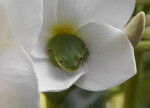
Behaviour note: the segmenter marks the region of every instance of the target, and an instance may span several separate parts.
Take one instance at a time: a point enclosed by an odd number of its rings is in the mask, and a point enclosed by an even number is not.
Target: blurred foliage
[[[137,105],[138,107],[136,108],[150,108],[150,52],[144,52],[143,59],[143,67],[141,76],[140,80],[141,78],[139,85],[137,96]]]
[[[139,44],[135,50],[135,54],[137,63],[138,74],[123,84],[114,88],[105,91],[95,92],[94,92],[83,90],[75,86],[73,86],[69,89],[65,91],[56,93],[52,93],[50,92],[41,94],[41,108],[150,108],[150,50],[150,0],[137,0],[137,2],[135,10],[133,16],[135,16],[138,12],[143,11],[146,13],[146,27],[142,40]]]

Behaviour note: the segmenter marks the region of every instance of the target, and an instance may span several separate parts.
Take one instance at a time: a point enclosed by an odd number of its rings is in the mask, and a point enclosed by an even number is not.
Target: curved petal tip
[[[127,25],[123,30],[123,31],[128,37],[134,48],[135,48],[141,39],[145,28],[145,13],[144,12],[140,12],[130,21],[129,25],[128,23]]]

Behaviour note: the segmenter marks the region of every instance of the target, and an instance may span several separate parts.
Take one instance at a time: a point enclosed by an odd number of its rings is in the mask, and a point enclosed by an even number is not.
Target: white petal
[[[57,13],[58,20],[58,24],[61,25],[62,28],[65,27],[71,26],[71,28],[75,28],[88,23],[91,22],[102,24],[106,23],[115,27],[120,28],[124,27],[126,23],[127,23],[133,12],[135,3],[135,0],[96,0],[58,0]]]
[[[9,23],[8,16],[7,17],[6,12],[1,2],[0,3],[0,43],[4,43],[10,41],[10,42],[13,41],[13,35],[12,30],[10,26],[10,21]]]
[[[45,60],[43,59],[39,60],[35,59],[37,60],[34,63],[35,67],[35,71],[37,75],[39,83],[39,91],[42,92],[54,91],[56,92],[64,90],[68,88],[73,84],[74,84],[75,81],[86,72],[86,70],[84,66],[80,67],[77,71],[73,72],[69,72],[55,66],[52,65],[54,64],[51,64],[50,60],[46,59]]]
[[[23,50],[18,46],[14,44],[0,44],[0,99],[0,108],[39,108],[39,95],[38,91],[37,80],[35,76],[32,64],[30,60]]]
[[[42,24],[42,17],[43,11],[42,4],[42,0],[1,0],[2,4],[3,4],[8,16],[9,20],[10,20],[10,24],[13,30],[14,37],[17,42],[18,43],[22,45],[27,51],[31,51],[36,42],[38,38],[38,36],[40,32]]]
[[[44,37],[42,37],[40,36],[38,41],[36,45],[32,51],[31,54],[34,58],[47,58],[48,59],[49,58],[48,54],[47,50],[48,52],[47,41]]]
[[[43,24],[39,39],[33,51],[32,50],[32,54],[34,57],[41,58],[48,58],[48,56],[46,52],[46,47],[47,49],[46,45],[48,38],[49,38],[54,35],[54,32],[57,25],[56,24],[56,12],[57,0],[43,0]]]
[[[49,37],[49,36],[53,30],[54,27],[56,27],[56,12],[57,0],[43,0],[43,24],[41,34],[42,37]]]
[[[76,34],[82,38],[86,44],[88,49],[89,49],[89,55],[87,59],[85,62],[87,66],[87,73],[80,78],[76,83],[76,85],[84,89],[90,90],[92,91],[96,91],[108,89],[118,85],[122,83],[131,77],[136,74],[136,68],[134,56],[134,50],[130,42],[127,37],[123,32],[118,29],[108,25],[102,24],[101,25],[92,23],[88,24],[81,28],[80,29]]]

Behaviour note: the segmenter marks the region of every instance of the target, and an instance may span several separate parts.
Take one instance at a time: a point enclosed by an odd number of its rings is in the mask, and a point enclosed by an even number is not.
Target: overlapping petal
[[[134,56],[134,50],[129,40],[125,34],[118,29],[108,25],[104,24],[99,24],[91,23],[84,26],[77,31],[76,35],[80,37],[86,44],[89,50],[89,55],[86,61],[85,62],[87,66],[87,73],[82,76],[75,84],[80,87],[84,89],[95,91],[103,90],[111,88],[118,85],[122,83],[131,77],[136,74],[136,68]]]
[[[45,48],[47,48],[46,44],[48,39],[51,37],[52,37],[53,32],[55,32],[55,29],[57,25],[56,21],[57,17],[56,19],[56,14],[57,0],[43,0],[43,23],[40,35],[37,43],[33,51],[32,50],[32,54],[34,57],[41,58],[48,58],[47,51],[46,53],[47,49]]]
[[[47,47],[45,43],[47,43],[48,38],[49,38],[55,35],[54,31],[60,29],[65,33],[72,33],[81,26],[90,22],[101,23],[107,23],[118,28],[121,28],[125,26],[125,25],[128,21],[134,9],[135,1],[136,0],[118,0],[114,2],[115,1],[107,0],[74,0],[45,0],[43,1],[44,13],[44,18],[42,30],[38,41],[32,53],[33,56],[37,58],[48,58],[48,56],[46,50]],[[56,20],[57,18],[57,22],[56,24]]]
[[[35,76],[31,60],[29,59],[27,55],[24,51],[22,51],[24,50],[17,45],[12,43],[10,44],[0,44],[0,88],[0,107],[3,108],[39,108],[39,95],[38,91],[37,80]]]
[[[0,43],[10,42],[14,40],[13,37],[12,28],[11,30],[9,19],[8,21],[8,17],[4,8],[4,7],[0,1]]]
[[[16,42],[20,44],[24,47],[26,51],[30,52],[35,44],[38,38],[39,33],[41,30],[42,22],[43,18],[42,14],[43,10],[42,4],[42,0],[1,0],[1,2],[3,5],[6,11],[10,24],[11,27],[14,35],[13,35]]]
[[[72,27],[75,29],[90,22],[98,23],[99,24],[106,23],[112,26],[119,28],[123,28],[128,21],[132,14],[134,9],[135,1],[135,0],[96,0],[58,0],[57,7],[57,12],[58,26],[59,24],[62,28],[71,26]]]
[[[90,0],[58,0],[52,1],[54,0],[45,0],[43,4],[44,10],[44,21],[41,33],[39,39],[35,48],[33,52],[32,51],[32,56],[34,56],[35,62],[34,60],[36,72],[39,80],[40,91],[59,91],[64,90],[71,86],[74,82],[80,78],[75,84],[80,87],[85,89],[94,91],[107,89],[118,85],[134,75],[136,71],[133,48],[128,39],[126,35],[124,34],[118,29],[111,27],[113,26],[119,28],[123,28],[128,21],[134,9],[135,0],[119,0],[115,1],[97,0],[94,1]],[[55,29],[56,29],[58,25],[64,33],[74,33],[78,28],[79,30],[75,33],[81,37],[86,44],[89,50],[90,54],[86,62],[87,66],[87,73],[84,75],[85,71],[82,66],[77,72],[69,73],[63,70],[52,65],[48,59],[47,50],[47,42],[50,37],[54,36]],[[90,22],[94,22],[95,23],[86,24]],[[111,26],[105,25],[104,23],[111,25]],[[79,28],[84,25],[85,27]]]
[[[48,59],[49,58],[48,53],[47,42],[49,41],[47,39],[41,36],[40,35],[39,39],[31,53],[30,52],[31,56],[33,56],[35,58],[40,59],[38,58],[43,58]],[[43,33],[42,35],[44,35]]]
[[[73,72],[69,72],[62,69],[53,65],[49,59],[43,59],[37,60],[37,58],[34,62],[35,69],[39,82],[39,91],[42,92],[54,91],[56,92],[64,90],[68,88],[72,85],[73,85],[75,81],[81,77],[86,71],[86,68],[84,66],[80,67],[77,71]]]

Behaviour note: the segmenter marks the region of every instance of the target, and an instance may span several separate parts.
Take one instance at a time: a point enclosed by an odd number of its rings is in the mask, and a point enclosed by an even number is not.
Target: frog
[[[86,47],[85,43],[77,36],[72,34],[61,34],[57,35],[51,38],[48,43],[48,54],[49,58],[53,65],[55,65],[55,66],[71,72],[75,71],[76,70],[83,64],[84,60],[86,60],[87,57],[89,53],[87,48]]]

